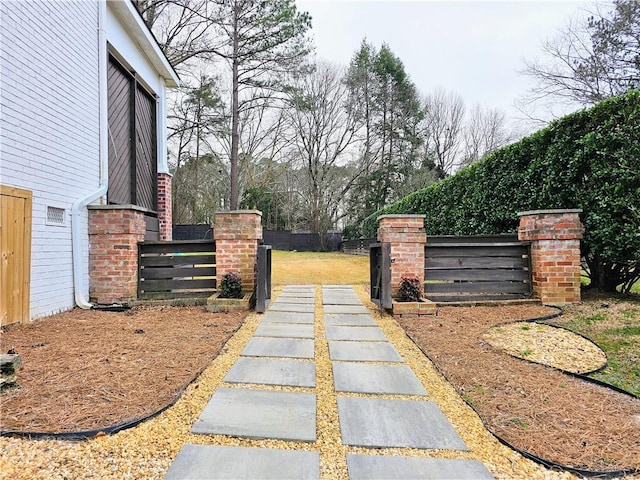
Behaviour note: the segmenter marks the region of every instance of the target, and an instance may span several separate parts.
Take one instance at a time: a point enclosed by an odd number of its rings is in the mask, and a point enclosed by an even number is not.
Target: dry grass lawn
[[[333,284],[364,285],[369,283],[369,256],[350,255],[338,252],[301,252],[279,251],[274,250],[272,254],[272,285],[307,284]]]

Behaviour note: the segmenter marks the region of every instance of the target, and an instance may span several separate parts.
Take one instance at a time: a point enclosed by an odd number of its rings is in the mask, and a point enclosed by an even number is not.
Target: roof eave
[[[177,73],[161,49],[153,35],[130,0],[108,0],[108,5],[127,30],[158,73],[164,79],[165,83],[168,87],[176,87],[181,85],[181,81]]]

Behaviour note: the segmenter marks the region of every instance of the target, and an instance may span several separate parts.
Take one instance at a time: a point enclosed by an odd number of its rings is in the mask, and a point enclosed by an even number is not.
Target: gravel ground
[[[574,373],[586,373],[595,371],[605,366],[607,362],[607,358],[605,354],[597,345],[583,337],[567,330],[560,328],[533,322],[518,322],[510,324],[493,327],[482,336],[489,344],[519,358],[565,370]]]
[[[341,445],[337,408],[328,349],[322,322],[316,322],[316,363],[318,382],[316,389],[277,389],[297,391],[314,391],[317,395],[317,441],[312,443],[241,439],[217,435],[207,436],[190,434],[189,430],[257,327],[262,316],[250,314],[240,329],[226,344],[221,353],[187,390],[175,405],[157,417],[134,428],[111,436],[102,436],[79,443],[46,440],[38,441],[14,438],[0,438],[0,479],[63,479],[72,478],[95,479],[161,479],[184,443],[272,447],[276,448],[316,450],[320,453],[322,478],[327,479],[347,478],[345,453],[371,453],[370,449],[348,447]],[[449,383],[444,379],[392,318],[373,310],[373,315],[389,340],[393,343],[428,391],[431,400],[437,403],[469,447],[470,452],[438,451],[411,449],[375,449],[376,454],[397,454],[420,457],[438,457],[480,459],[497,478],[522,479],[566,479],[575,477],[567,473],[550,471],[528,460],[501,444],[485,429],[476,413],[464,403]],[[366,306],[373,309],[364,287],[359,286],[354,288]],[[318,319],[322,316],[321,293],[317,288],[316,309]]]

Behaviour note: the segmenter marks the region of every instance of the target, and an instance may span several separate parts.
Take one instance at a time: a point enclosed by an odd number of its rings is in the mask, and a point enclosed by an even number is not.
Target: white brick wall
[[[68,215],[73,201],[97,189],[99,181],[99,113],[97,21],[98,7],[97,2],[44,1],[0,1],[0,183],[33,191],[32,257],[31,266],[31,319],[74,307],[72,269],[70,218],[63,226],[45,225],[47,205],[66,209]],[[82,228],[84,239],[83,244],[88,245],[86,213]]]

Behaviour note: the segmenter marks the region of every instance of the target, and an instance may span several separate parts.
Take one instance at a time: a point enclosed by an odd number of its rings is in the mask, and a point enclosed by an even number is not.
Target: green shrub
[[[585,234],[582,244],[582,253],[591,281],[591,286],[610,292],[618,288],[627,292],[640,277],[640,92],[635,91],[607,100],[590,109],[577,112],[554,122],[544,129],[518,142],[498,150],[447,179],[415,192],[366,218],[362,226],[362,235],[376,237],[377,217],[383,214],[418,213],[426,215],[425,226],[428,235],[462,235],[512,233],[517,230],[519,211],[561,208],[581,208]]]
[[[420,280],[415,277],[407,277],[403,276],[401,279],[401,282],[398,293],[399,299],[402,302],[417,302],[421,300],[422,296],[423,287]]]
[[[222,280],[220,284],[220,298],[242,298],[242,281],[239,275],[233,272],[229,272],[224,275]]]

